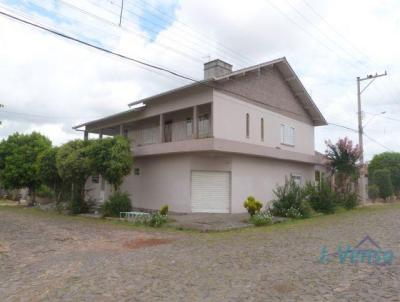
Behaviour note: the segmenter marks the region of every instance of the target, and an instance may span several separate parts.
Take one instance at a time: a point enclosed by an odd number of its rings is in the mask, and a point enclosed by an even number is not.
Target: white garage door
[[[192,212],[224,213],[229,213],[230,197],[230,172],[222,172],[200,171],[192,171],[191,180],[191,190]]]

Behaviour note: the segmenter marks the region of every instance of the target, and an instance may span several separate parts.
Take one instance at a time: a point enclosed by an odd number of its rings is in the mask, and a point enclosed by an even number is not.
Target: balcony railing
[[[164,135],[163,142],[171,142],[178,141],[189,140],[193,139],[193,123],[191,119],[186,121],[182,121],[169,123],[164,124]],[[153,126],[140,129],[135,129],[131,131],[128,135],[134,146],[140,146],[152,144],[155,144],[161,141],[159,137],[160,135],[159,126]],[[211,137],[211,125],[208,119],[198,120],[198,138],[204,138]]]

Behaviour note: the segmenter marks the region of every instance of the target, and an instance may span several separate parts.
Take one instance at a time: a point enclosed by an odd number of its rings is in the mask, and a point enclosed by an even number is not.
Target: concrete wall
[[[148,157],[139,158],[135,159],[134,167],[140,169],[140,175],[134,175],[134,170],[125,179],[120,189],[131,194],[132,205],[139,208],[158,209],[165,204],[169,205],[171,211],[182,212],[190,212],[190,155],[173,155],[172,156]]]
[[[279,183],[281,186],[285,181],[285,177],[289,178],[291,174],[301,175],[303,184],[307,181],[314,180],[314,165],[306,164],[292,162],[245,156],[234,156],[232,159],[232,213],[238,213],[247,211],[243,207],[243,203],[250,194],[265,205],[275,198],[273,191]]]
[[[314,146],[314,127],[307,123],[299,121],[238,99],[221,92],[215,90],[213,100],[213,115],[214,137],[260,145],[272,147],[278,147],[284,150],[293,151],[313,155],[315,151]],[[282,123],[295,128],[295,146],[281,145],[281,125]],[[246,113],[249,113],[250,119],[250,135],[248,139],[246,136]],[[264,118],[264,141],[261,140],[261,118]]]
[[[140,175],[135,175],[134,170],[125,179],[121,187],[122,191],[130,193],[133,207],[149,209],[158,209],[165,204],[169,205],[171,211],[184,213],[191,212],[191,171],[231,171],[231,209],[232,213],[239,213],[247,211],[243,208],[243,202],[248,196],[252,195],[265,204],[274,198],[273,192],[277,184],[283,184],[286,178],[292,174],[301,175],[303,183],[310,180],[314,180],[314,168],[313,164],[307,164],[256,157],[245,156],[214,152],[206,152],[198,153],[142,157],[135,159],[135,168],[140,168]],[[90,193],[90,197],[98,199],[101,182],[93,184],[89,178],[86,188],[94,188]],[[106,197],[110,191],[109,185],[106,185]]]

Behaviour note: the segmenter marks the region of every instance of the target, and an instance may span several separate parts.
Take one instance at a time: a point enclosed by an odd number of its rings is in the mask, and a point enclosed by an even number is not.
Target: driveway
[[[267,227],[246,229],[217,233],[201,233],[128,227],[87,218],[69,217],[43,213],[28,209],[12,209],[0,206],[0,301],[324,301],[400,301],[400,269],[398,257],[391,265],[353,264],[348,260],[341,264],[336,258],[326,264],[320,263],[321,248],[325,246],[333,258],[339,244],[354,246],[367,235],[384,250],[391,250],[397,258],[400,254],[400,205],[390,205],[377,208],[371,208],[291,223],[285,223]]]

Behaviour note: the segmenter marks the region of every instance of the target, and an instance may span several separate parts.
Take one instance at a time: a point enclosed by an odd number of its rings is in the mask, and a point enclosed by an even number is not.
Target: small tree
[[[392,182],[394,191],[396,194],[400,194],[400,153],[396,152],[385,152],[380,154],[375,155],[371,161],[368,166],[368,174],[373,177],[376,170],[382,169],[386,169],[390,171],[390,175]]]
[[[88,155],[90,146],[92,142],[91,141],[73,140],[59,147],[56,156],[56,165],[59,176],[63,182],[71,187],[71,200],[78,198],[80,202],[84,200],[84,189],[86,180],[92,173],[91,161]]]
[[[373,178],[373,182],[378,186],[379,190],[379,197],[386,199],[387,198],[393,195],[393,187],[390,172],[388,169],[379,169],[374,172]]]
[[[34,132],[31,134],[22,134],[16,133],[10,136],[0,144],[0,178],[3,186],[8,189],[18,189],[28,187],[31,198],[31,202],[34,203],[36,198],[36,189],[40,186],[41,182],[39,175],[39,170],[37,162],[40,155],[51,148],[51,143],[49,139],[39,133]]]
[[[100,140],[95,140],[89,149],[89,155],[93,172],[102,175],[107,182],[113,185],[115,191],[117,191],[122,183],[124,177],[130,173],[133,165],[133,156],[130,147],[129,141],[124,137],[120,136],[118,136],[111,138],[107,138]]]
[[[351,180],[356,178],[358,174],[358,171],[356,163],[360,159],[361,153],[360,148],[357,146],[359,145],[353,146],[353,142],[346,137],[343,139],[339,139],[337,143],[334,144],[330,141],[326,141],[327,149],[325,154],[326,154],[327,161],[326,166],[330,170],[332,177],[337,176],[338,186],[342,192],[349,191],[349,187]]]
[[[52,188],[57,197],[57,202],[60,197],[62,181],[57,169],[56,160],[56,156],[58,151],[58,147],[54,147],[45,151],[38,157],[39,176],[42,183]]]

